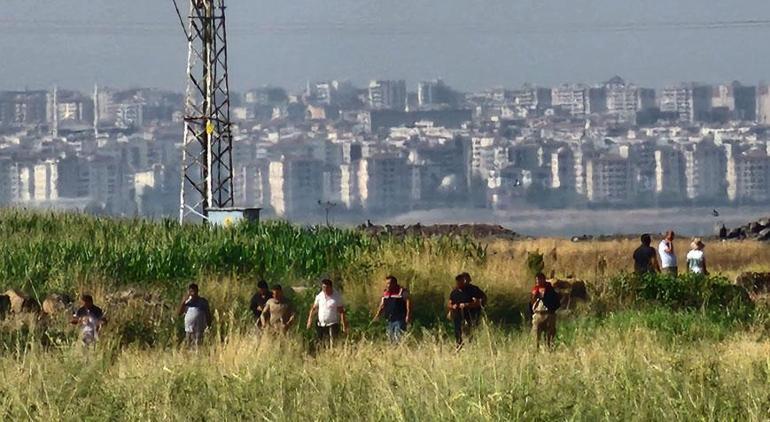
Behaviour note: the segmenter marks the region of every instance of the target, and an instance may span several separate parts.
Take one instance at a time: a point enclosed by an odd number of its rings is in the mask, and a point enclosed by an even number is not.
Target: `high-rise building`
[[[364,210],[372,212],[389,213],[408,210],[411,206],[410,200],[412,191],[411,172],[404,157],[394,154],[377,154],[361,160],[358,169],[358,186],[361,205]]]
[[[369,106],[373,109],[385,109],[402,111],[406,110],[407,98],[406,82],[403,80],[374,80],[369,83],[368,94]]]
[[[606,82],[604,86],[607,92],[607,113],[629,118],[639,111],[649,109],[655,107],[655,91],[652,89],[638,87],[632,84],[627,83],[621,78],[616,76]]]
[[[629,160],[618,155],[606,154],[599,157],[595,157],[587,161],[586,166],[586,196],[589,201],[601,203],[622,203],[628,201],[633,191],[633,186],[631,174],[631,168]]]
[[[422,81],[418,83],[418,89],[417,94],[419,107],[425,109],[444,106],[455,106],[457,103],[457,93],[453,90],[440,79],[428,81]]]
[[[296,157],[281,157],[281,160],[270,161],[269,168],[270,203],[277,216],[292,218],[312,215],[318,211],[317,202],[322,199],[322,171],[323,165],[322,161],[310,158]]]
[[[562,85],[552,89],[552,105],[555,107],[561,107],[567,111],[572,116],[584,116],[590,112],[589,96],[589,92],[588,88],[582,85]]]
[[[654,153],[655,163],[655,179],[654,192],[659,197],[670,199],[680,199],[684,197],[685,186],[684,159],[681,152],[671,147],[666,146],[657,148]]]
[[[726,186],[726,158],[723,150],[710,139],[686,145],[683,152],[685,167],[685,190],[687,198],[691,200],[719,200],[724,199]]]
[[[707,85],[689,84],[683,84],[681,85],[664,88],[661,95],[660,104],[660,112],[676,114],[679,120],[689,122],[698,122],[707,121],[710,116],[713,88]]]
[[[736,82],[733,84],[734,106],[734,117],[739,120],[749,122],[757,121],[757,87],[753,86],[743,86]]]

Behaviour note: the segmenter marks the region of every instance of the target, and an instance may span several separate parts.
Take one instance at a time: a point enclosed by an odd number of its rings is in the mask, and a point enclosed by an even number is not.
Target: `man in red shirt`
[[[532,331],[535,337],[537,349],[539,349],[541,335],[545,333],[545,341],[548,348],[552,348],[554,339],[556,334],[556,311],[560,305],[559,295],[547,279],[543,273],[536,274],[536,283],[531,292],[530,306],[533,314],[532,319]]]

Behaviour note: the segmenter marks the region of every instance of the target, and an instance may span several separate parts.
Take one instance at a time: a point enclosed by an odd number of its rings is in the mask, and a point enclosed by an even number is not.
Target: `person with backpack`
[[[553,343],[556,333],[556,311],[560,306],[560,298],[558,293],[548,281],[543,273],[538,273],[535,278],[536,283],[531,292],[531,298],[530,303],[532,314],[532,331],[535,337],[536,345],[539,350],[541,336],[545,334],[545,342],[549,349],[553,347]]]

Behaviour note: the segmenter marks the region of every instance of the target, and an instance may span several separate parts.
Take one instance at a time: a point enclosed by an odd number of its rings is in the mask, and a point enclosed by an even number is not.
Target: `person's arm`
[[[447,304],[447,308],[449,311],[453,311],[458,309],[458,305],[453,303],[451,299],[449,299]]]
[[[186,311],[186,306],[187,302],[190,298],[189,295],[185,294],[182,299],[177,311],[177,315],[180,316],[184,315]]]
[[[375,321],[379,319],[381,315],[384,310],[384,298],[385,297],[381,298],[380,303],[376,312],[374,316],[373,321]]]
[[[651,258],[651,265],[654,271],[660,273],[661,271],[660,263],[659,262],[657,256],[657,252],[653,254]]]
[[[317,303],[314,303],[310,309],[308,315],[307,322],[306,326],[308,330],[312,328],[312,324],[313,318],[317,310]]]
[[[673,243],[667,240],[665,246],[666,244],[665,251],[667,253],[673,253]]]
[[[252,296],[250,303],[249,309],[252,311],[253,315],[256,315],[259,310],[258,301],[258,293]]]
[[[258,320],[257,323],[259,327],[264,327],[267,325],[268,317],[270,313],[270,307],[269,303],[267,304],[266,304],[262,311]]]
[[[344,306],[339,306],[337,309],[340,316],[340,320],[342,327],[343,334],[348,332],[348,327],[346,315]]]
[[[290,315],[288,320],[285,324],[285,328],[286,326],[287,328],[293,325],[294,321],[295,321],[296,313],[293,308],[290,311]]]
[[[70,323],[73,325],[77,325],[79,322],[79,317],[76,311],[76,313],[73,314],[70,320]]]
[[[207,327],[211,327],[213,320],[212,314],[210,308],[210,306],[208,302],[206,302],[205,309],[206,315]]]
[[[407,324],[411,324],[412,320],[412,304],[411,295],[407,293],[406,300],[406,322]]]
[[[479,289],[480,296],[479,297],[479,306],[481,307],[485,307],[487,303],[487,296],[485,292],[483,290]]]

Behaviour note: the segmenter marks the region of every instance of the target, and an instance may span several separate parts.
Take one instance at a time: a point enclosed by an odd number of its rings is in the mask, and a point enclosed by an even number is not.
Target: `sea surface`
[[[499,224],[518,233],[535,236],[571,237],[578,235],[661,233],[670,229],[685,235],[696,236],[707,236],[716,234],[716,230],[724,223],[728,228],[737,227],[760,218],[770,216],[770,206],[743,206],[715,209],[719,216],[714,216],[714,207],[655,208],[620,210],[547,210],[529,209],[513,211],[504,211],[449,209],[411,212],[387,219],[372,221],[376,224],[413,224],[478,223]]]

